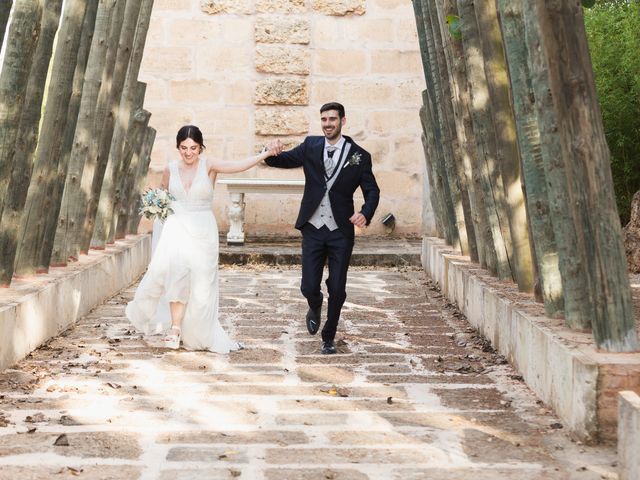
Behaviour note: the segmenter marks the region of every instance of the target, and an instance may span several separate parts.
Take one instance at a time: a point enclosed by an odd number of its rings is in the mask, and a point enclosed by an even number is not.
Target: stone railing
[[[20,360],[41,345],[70,327],[80,318],[112,296],[131,285],[146,270],[151,254],[151,235],[141,235],[119,240],[102,250],[90,250],[88,255],[81,255],[79,260],[64,267],[51,267],[49,272],[32,278],[14,279],[10,288],[0,290],[0,371]]]
[[[304,180],[249,179],[221,179],[216,183],[226,185],[230,199],[230,203],[228,211],[229,231],[227,235],[227,241],[228,245],[244,245],[244,217],[245,207],[244,196],[246,193],[281,194],[301,194],[304,189]]]
[[[550,405],[572,435],[585,442],[615,442],[621,434],[619,450],[628,469],[636,474],[638,470],[638,402],[632,394],[624,394],[618,406],[618,393],[622,391],[640,392],[640,353],[611,354],[597,349],[589,332],[578,332],[563,325],[562,320],[544,317],[544,307],[518,291],[515,284],[500,283],[459,252],[446,245],[442,239],[423,237],[422,263],[427,273],[439,284],[443,295],[458,306],[470,324],[489,340],[494,348],[503,355],[542,401]],[[625,419],[620,426],[618,415],[620,407]],[[621,478],[638,480],[636,475]],[[633,445],[625,451],[621,445]]]

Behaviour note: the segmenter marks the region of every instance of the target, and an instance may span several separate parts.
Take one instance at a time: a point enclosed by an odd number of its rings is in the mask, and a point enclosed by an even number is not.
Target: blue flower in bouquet
[[[146,190],[141,196],[141,200],[140,215],[152,220],[158,219],[164,222],[169,215],[173,213],[173,211],[170,205],[176,199],[167,191],[160,188]]]

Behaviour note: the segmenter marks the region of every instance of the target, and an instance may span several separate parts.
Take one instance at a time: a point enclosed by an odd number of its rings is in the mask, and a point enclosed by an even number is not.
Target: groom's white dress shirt
[[[339,141],[333,145],[329,144],[326,138],[324,148],[323,157],[326,173],[326,186],[325,193],[318,207],[308,222],[318,229],[325,225],[331,231],[337,230],[338,226],[334,218],[329,198],[329,192],[340,172],[344,161],[345,138],[341,136]],[[327,152],[331,149],[335,149],[331,159],[333,166],[331,172],[326,168],[329,156]]]

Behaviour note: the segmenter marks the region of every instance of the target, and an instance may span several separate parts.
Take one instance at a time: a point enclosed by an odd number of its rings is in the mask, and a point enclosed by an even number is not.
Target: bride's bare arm
[[[169,168],[167,165],[163,171],[160,186],[161,189],[168,190],[169,184],[169,179],[170,173]]]
[[[282,148],[274,144],[271,148],[266,149],[257,155],[237,161],[216,159],[208,159],[208,169],[216,172],[217,173],[235,173],[242,172],[256,165],[265,159],[271,156],[277,155],[282,152]]]

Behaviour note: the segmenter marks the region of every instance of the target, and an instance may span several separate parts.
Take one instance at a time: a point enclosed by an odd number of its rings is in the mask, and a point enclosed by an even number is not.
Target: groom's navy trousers
[[[321,282],[325,263],[328,263],[329,276],[326,281],[327,290],[329,295],[328,302],[327,319],[321,332],[323,341],[333,341],[336,333],[342,307],[346,298],[346,287],[347,273],[354,242],[338,229],[331,231],[325,226],[319,229],[307,222],[302,228],[302,274],[301,291],[307,300],[310,308],[314,310],[321,307],[323,298],[321,291]]]
[[[379,189],[373,174],[370,154],[355,143],[350,137],[344,136],[350,147],[345,156],[346,160],[328,193],[334,219],[338,227],[335,231],[329,231],[325,226],[319,229],[308,223],[328,190],[323,158],[325,138],[321,136],[309,136],[298,146],[277,156],[267,158],[265,162],[271,166],[281,168],[303,168],[305,177],[305,187],[297,220],[295,225],[302,233],[302,274],[301,291],[308,301],[309,307],[315,310],[322,305],[321,283],[324,265],[328,262],[329,274],[327,281],[327,289],[329,294],[327,319],[322,330],[323,341],[333,341],[335,336],[342,306],[346,298],[345,288],[348,267],[354,243],[354,226],[350,220],[355,211],[353,197],[354,192],[360,187],[365,201],[360,210],[369,225],[379,201]]]

